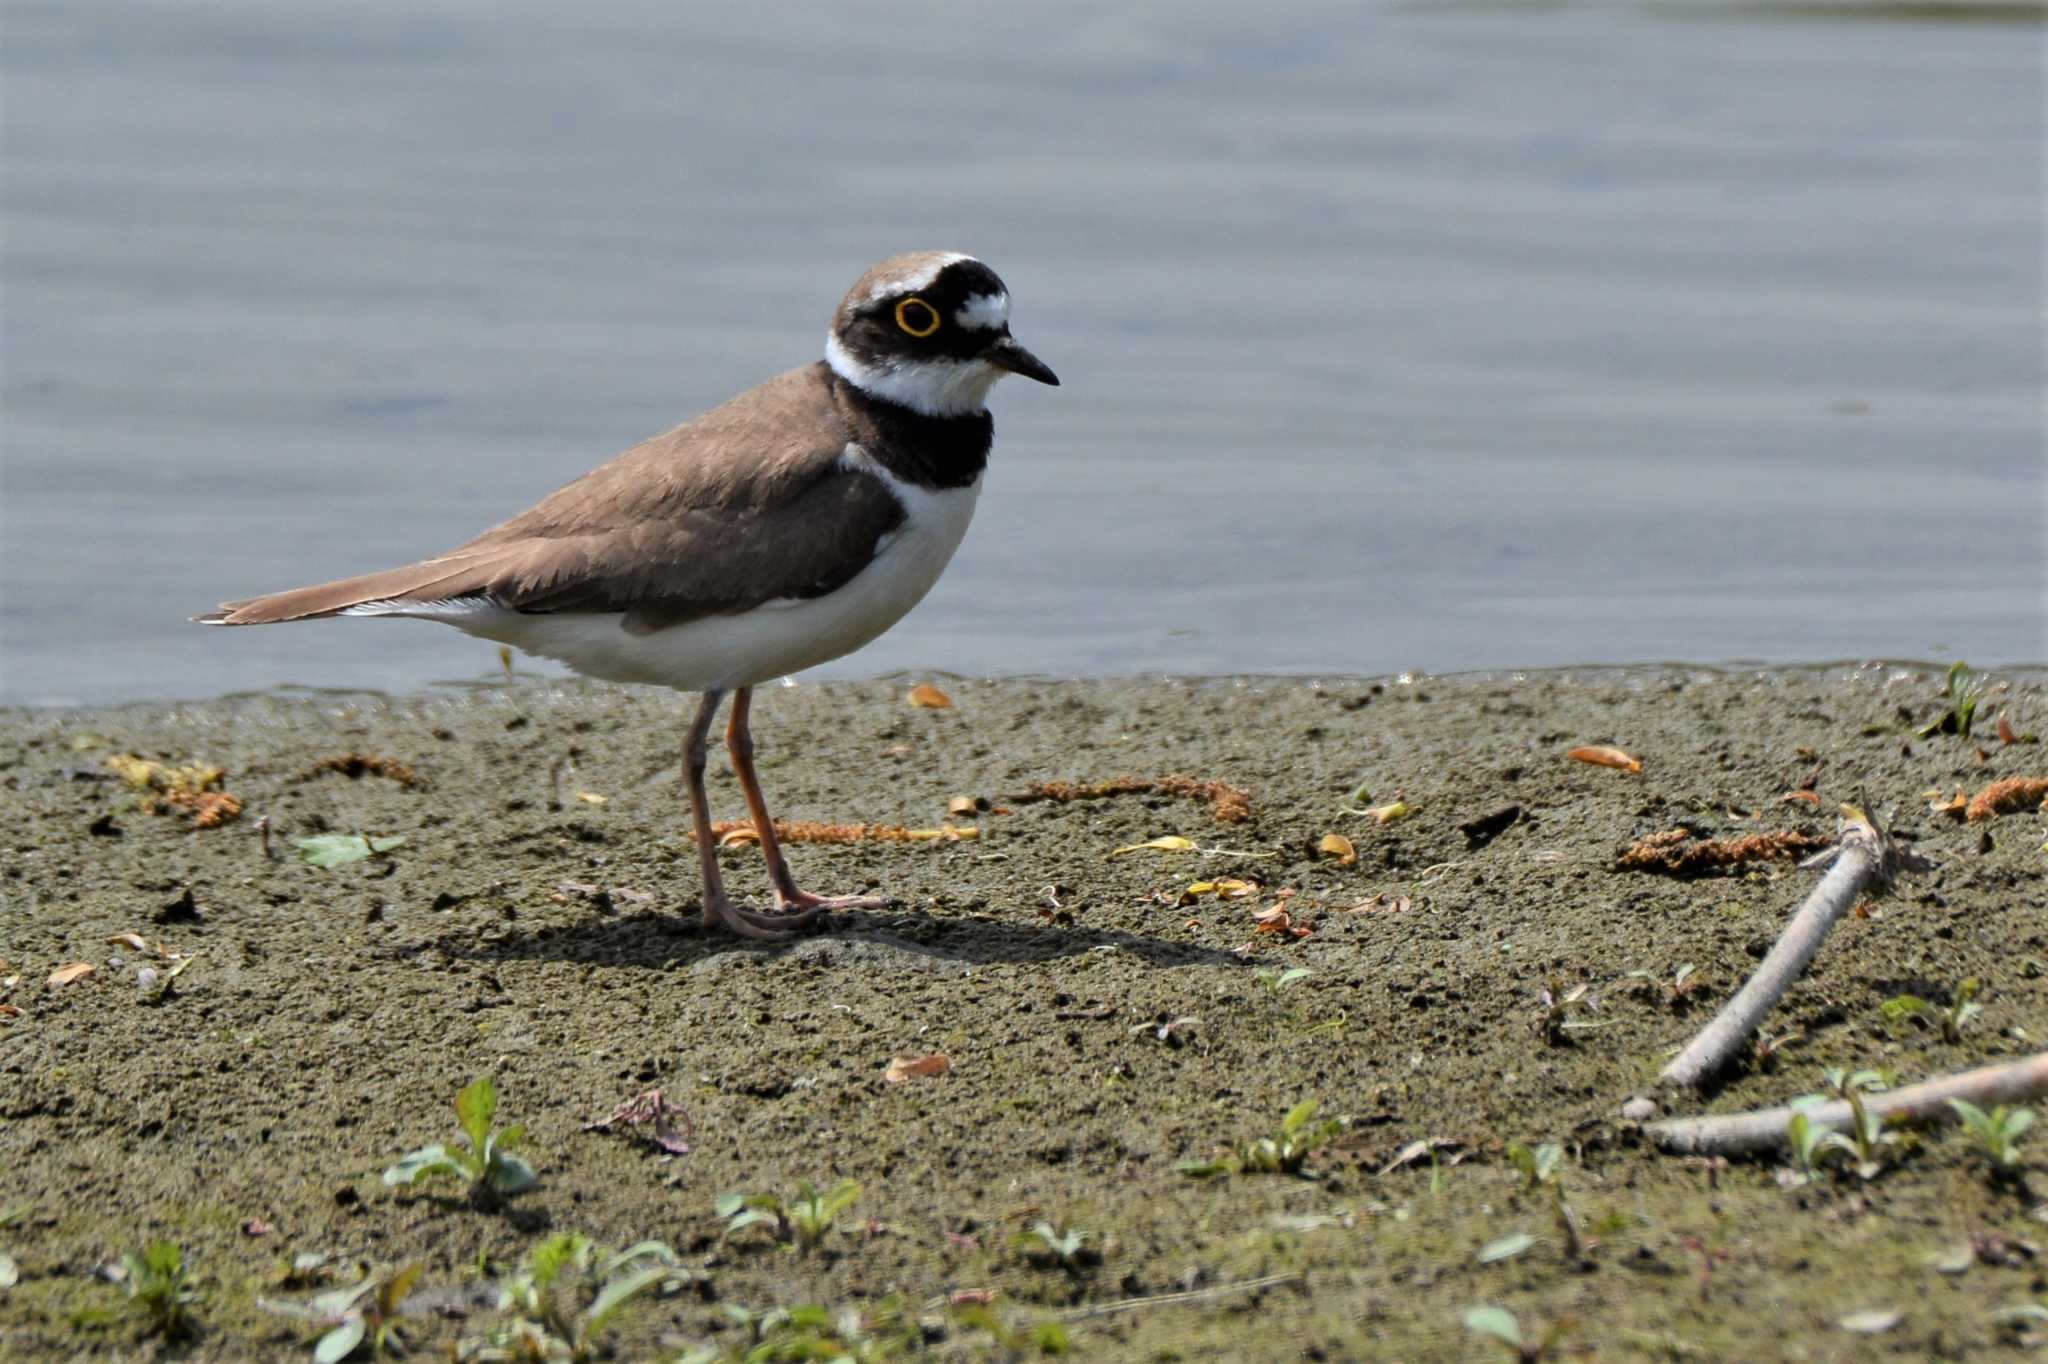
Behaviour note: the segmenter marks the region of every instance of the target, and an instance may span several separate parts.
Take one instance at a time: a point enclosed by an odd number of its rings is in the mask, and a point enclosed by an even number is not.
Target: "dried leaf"
[[[2001,712],[1997,724],[1997,736],[2003,744],[2009,745],[2018,744],[2031,744],[2039,742],[2038,736],[2030,731],[2017,733],[2013,730],[2005,713]]]
[[[1398,794],[1394,800],[1386,804],[1356,812],[1370,819],[1377,825],[1383,825],[1412,814],[1413,810]]]
[[[13,1018],[22,1016],[23,1011],[16,1005],[0,1003],[0,1017]]]
[[[1884,1334],[1898,1325],[1903,1318],[1903,1313],[1895,1310],[1875,1309],[1852,1314],[1839,1320],[1841,1329],[1852,1333],[1868,1335]]]
[[[1923,794],[1928,795],[1930,813],[1960,820],[1965,818],[1968,805],[1968,797],[1963,788],[1958,787],[1952,797],[1944,800],[1938,788]]]
[[[1317,845],[1316,849],[1319,856],[1334,859],[1339,866],[1348,867],[1355,865],[1357,858],[1356,848],[1349,839],[1340,834],[1332,833],[1323,836]]]
[[[946,808],[947,817],[958,817],[975,818],[986,806],[987,802],[979,797],[960,795],[949,798]]]
[[[1196,845],[1192,840],[1179,836],[1161,836],[1142,843],[1117,848],[1109,855],[1113,857],[1143,850],[1156,850],[1174,852],[1197,851]]]
[[[1795,790],[1779,797],[1779,803],[1804,803],[1818,805],[1820,799],[1814,791],[1808,790]]]
[[[718,846],[723,847],[741,845],[760,842],[760,833],[749,824],[748,826],[728,830],[718,837]]]
[[[608,803],[609,797],[594,792],[584,791],[578,791],[575,798],[581,802],[596,806],[602,806]]]
[[[123,945],[137,951],[148,951],[147,945],[145,941],[140,935],[133,932],[125,932],[110,936],[106,941],[109,945]]]
[[[887,1083],[897,1084],[914,1077],[928,1077],[946,1073],[950,1068],[950,1060],[945,1054],[935,1054],[920,1056],[898,1056],[892,1059],[885,1071],[884,1078]]]
[[[929,683],[920,683],[911,689],[906,698],[911,706],[923,708],[951,708],[953,703],[948,695]]]
[[[91,974],[97,969],[94,964],[85,962],[74,962],[57,967],[48,978],[47,984],[51,987],[59,987],[71,984]]]
[[[1590,764],[1623,769],[1633,772],[1639,772],[1643,769],[1641,760],[1616,747],[1608,745],[1576,746],[1565,755],[1570,759]]]
[[[406,840],[403,836],[379,837],[350,834],[326,834],[295,840],[302,861],[317,867],[333,867],[384,855],[391,850],[404,845]]]

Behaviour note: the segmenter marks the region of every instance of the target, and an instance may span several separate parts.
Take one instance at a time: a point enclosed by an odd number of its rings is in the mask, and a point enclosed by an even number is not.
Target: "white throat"
[[[824,359],[836,375],[864,392],[935,418],[973,415],[985,410],[988,391],[1007,371],[982,359],[952,359],[898,362],[883,367],[863,364],[844,349],[836,335],[828,333]]]

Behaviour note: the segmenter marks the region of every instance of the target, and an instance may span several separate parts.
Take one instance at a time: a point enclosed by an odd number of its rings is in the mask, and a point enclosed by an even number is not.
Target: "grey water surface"
[[[996,460],[969,540],[932,597],[893,633],[833,669],[1075,674],[1447,670],[1647,659],[1786,662],[1885,656],[2019,663],[2048,659],[2042,387],[2043,86],[2040,8],[2026,5],[1127,4],[169,3],[22,2],[4,6],[4,453],[0,489],[0,702],[39,704],[201,696],[281,684],[402,690],[496,672],[492,647],[425,623],[361,620],[224,632],[185,623],[220,599],[396,564],[451,546],[634,441],[818,353],[829,309],[870,260],[921,246],[980,254],[1011,284],[1016,331],[1065,381],[998,388]]]

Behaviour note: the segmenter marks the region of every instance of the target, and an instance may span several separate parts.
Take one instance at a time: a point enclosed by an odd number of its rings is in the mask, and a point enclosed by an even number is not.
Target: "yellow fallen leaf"
[[[59,987],[71,984],[94,972],[96,968],[93,963],[75,962],[60,966],[51,973],[47,982],[50,987]]]
[[[1819,804],[1819,796],[1811,790],[1796,790],[1782,795],[1779,799],[1779,803],[1800,803]]]
[[[947,1072],[950,1067],[950,1060],[945,1054],[931,1054],[923,1056],[898,1056],[892,1059],[885,1071],[884,1080],[891,1084],[901,1083],[910,1078],[935,1076]]]
[[[951,798],[947,801],[946,814],[950,817],[976,817],[984,807],[985,802],[974,796],[959,795]]]
[[[1142,843],[1117,848],[1109,855],[1113,857],[1147,849],[1178,852],[1195,851],[1197,846],[1192,840],[1178,836],[1161,836]]]
[[[911,706],[926,708],[950,708],[952,704],[951,698],[930,683],[920,683],[911,689],[906,698]]]
[[[106,939],[107,943],[111,945],[123,945],[137,951],[148,951],[146,941],[140,935],[133,932],[125,932],[113,935]]]
[[[1355,847],[1349,839],[1340,834],[1331,833],[1326,835],[1317,843],[1317,851],[1320,856],[1335,859],[1340,866],[1348,867],[1354,865],[1358,859]]]
[[[1638,772],[1642,771],[1642,761],[1617,747],[1604,745],[1574,747],[1565,755],[1570,759],[1586,763]]]
[[[594,792],[580,791],[576,797],[579,801],[597,806],[605,805],[608,801],[608,797]]]
[[[1365,816],[1372,819],[1376,824],[1383,825],[1413,813],[1412,808],[1401,798],[1397,796],[1394,800],[1382,806],[1372,807],[1360,812]]]
[[[760,842],[760,836],[757,830],[751,827],[743,827],[730,830],[719,837],[717,846],[724,847]]]

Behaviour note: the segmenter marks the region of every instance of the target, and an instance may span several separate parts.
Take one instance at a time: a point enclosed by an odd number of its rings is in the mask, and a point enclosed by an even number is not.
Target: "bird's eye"
[[[895,309],[895,319],[900,329],[911,336],[919,338],[929,337],[939,328],[942,319],[936,309],[921,298],[909,297],[899,302]]]

